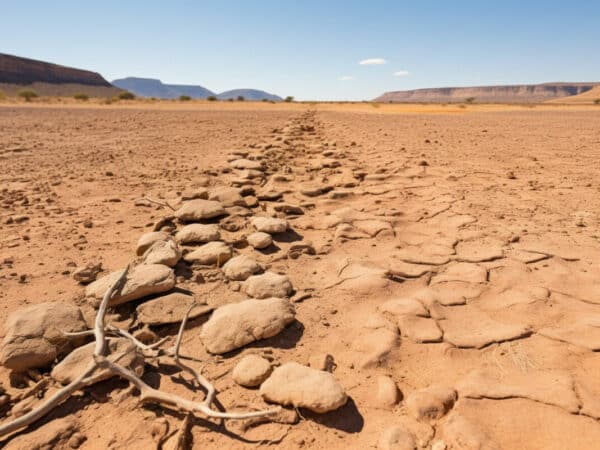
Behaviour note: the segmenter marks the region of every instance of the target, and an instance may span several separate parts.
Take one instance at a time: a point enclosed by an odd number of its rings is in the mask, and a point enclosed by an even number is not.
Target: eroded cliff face
[[[0,54],[0,83],[23,85],[27,85],[35,83],[66,84],[76,84],[90,86],[112,87],[112,85],[99,74],[94,72],[62,66],[55,64],[4,54]]]
[[[374,100],[381,102],[424,102],[439,103],[464,102],[470,98],[479,103],[536,103],[563,97],[578,95],[590,90],[594,87],[600,85],[600,83],[545,83],[533,85],[516,85],[494,86],[436,88],[387,92]]]

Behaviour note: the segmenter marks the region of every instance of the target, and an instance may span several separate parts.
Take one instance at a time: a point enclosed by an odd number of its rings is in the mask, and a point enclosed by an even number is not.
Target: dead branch
[[[145,200],[151,203],[164,207],[166,207],[172,210],[173,211],[177,210],[167,202],[161,202],[151,199],[147,197],[143,197],[143,200]]]
[[[108,347],[106,340],[107,333],[120,335],[131,340],[135,345],[143,350],[151,350],[163,343],[165,339],[151,345],[146,345],[142,343],[129,333],[112,326],[105,326],[105,317],[110,300],[114,294],[123,288],[130,266],[122,272],[119,278],[106,292],[100,304],[95,320],[94,329],[75,333],[64,333],[71,336],[95,335],[95,346],[93,359],[82,373],[69,384],[56,392],[39,407],[8,423],[0,424],[0,437],[25,427],[37,421],[47,414],[70,396],[74,392],[95,382],[93,375],[98,369],[105,370],[128,381],[139,390],[141,403],[151,402],[191,413],[199,413],[212,418],[238,420],[267,416],[276,414],[282,409],[278,407],[266,410],[235,413],[231,413],[216,411],[211,408],[216,392],[214,386],[197,371],[181,362],[179,352],[185,327],[190,313],[195,303],[190,306],[181,324],[174,349],[169,352],[178,367],[194,376],[195,380],[207,391],[203,402],[195,402],[176,395],[162,392],[149,386],[132,371],[109,360],[105,354]]]

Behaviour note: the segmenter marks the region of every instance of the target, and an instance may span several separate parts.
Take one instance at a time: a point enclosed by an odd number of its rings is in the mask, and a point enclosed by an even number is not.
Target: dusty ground
[[[279,444],[283,448],[375,448],[384,430],[398,424],[413,434],[419,447],[456,448],[595,448],[600,440],[600,304],[600,254],[598,161],[600,156],[599,108],[533,107],[375,107],[360,105],[209,105],[51,106],[0,106],[0,322],[20,306],[48,301],[84,303],[83,288],[70,277],[76,265],[101,260],[106,272],[119,269],[134,257],[135,242],[169,211],[157,206],[135,206],[142,196],[177,204],[181,193],[190,190],[208,175],[211,185],[228,184],[236,177],[226,169],[229,152],[242,149],[253,155],[267,154],[270,173],[286,174],[290,182],[269,181],[263,189],[283,190],[285,202],[303,207],[304,215],[288,218],[297,238],[311,241],[318,254],[285,259],[289,238],[264,254],[245,247],[237,250],[290,277],[295,289],[312,295],[296,303],[297,321],[280,335],[217,359],[207,354],[198,336],[204,318],[192,321],[183,339],[184,352],[206,362],[204,372],[217,385],[219,401],[228,409],[265,406],[256,390],[242,389],[231,380],[231,369],[246,352],[266,352],[278,363],[296,361],[305,364],[315,355],[332,354],[336,365],[334,373],[351,398],[344,407],[323,415],[302,411],[299,424],[265,424],[245,429],[238,423],[217,424],[198,418],[191,429],[195,448],[249,448]],[[166,419],[171,433],[179,427],[183,416],[154,406],[140,407],[121,381],[108,381],[71,398],[39,424],[2,443],[24,448],[48,438],[48,426],[69,415],[85,439],[80,448],[152,448],[163,433]],[[416,421],[405,403],[415,391],[434,385],[446,386],[459,392],[455,405],[441,419]],[[202,392],[190,393],[174,369],[148,362],[144,379],[165,389],[201,400]],[[404,399],[391,408],[380,405],[376,395],[379,375],[387,375],[395,381]],[[398,314],[382,304],[407,297],[423,303],[419,316]],[[219,280],[219,287],[210,293],[209,303],[221,304],[245,298]],[[184,271],[177,283],[201,295],[214,286]],[[299,192],[306,183],[333,186],[335,192],[309,198]],[[1,367],[1,383],[11,396],[20,391]],[[178,327],[164,326],[155,330],[159,335],[174,336]],[[438,342],[419,343],[421,330],[433,331],[424,339]],[[337,168],[324,167],[330,159],[340,162]]]

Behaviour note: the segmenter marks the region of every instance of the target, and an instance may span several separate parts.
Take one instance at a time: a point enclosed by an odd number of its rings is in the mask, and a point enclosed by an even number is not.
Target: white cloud
[[[339,77],[339,80],[342,81],[347,81],[354,80],[354,77],[352,76],[343,76]]]
[[[393,73],[393,75],[398,77],[407,76],[411,73],[405,70],[401,70]]]
[[[360,65],[380,65],[387,64],[387,62],[385,59],[381,58],[369,58],[371,59],[366,59],[359,62]]]

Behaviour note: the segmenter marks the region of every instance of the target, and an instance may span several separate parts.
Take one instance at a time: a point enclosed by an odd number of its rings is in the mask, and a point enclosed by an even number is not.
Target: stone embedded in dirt
[[[500,447],[495,444],[487,435],[471,422],[459,414],[453,414],[445,421],[441,427],[441,433],[445,440],[449,445],[449,449],[482,450],[500,450]]]
[[[487,271],[484,267],[477,264],[460,262],[450,266],[443,272],[432,278],[431,284],[446,282],[458,281],[470,283],[485,283],[487,280]]]
[[[270,362],[261,356],[252,354],[244,357],[237,363],[232,372],[232,379],[238,384],[245,387],[255,387],[260,385],[268,378],[272,371],[272,367]]]
[[[239,189],[227,186],[221,186],[211,189],[210,191],[208,199],[218,201],[225,207],[230,207],[237,206],[246,207],[247,205],[245,199],[240,195],[240,191]]]
[[[227,214],[221,203],[217,201],[199,199],[195,199],[183,203],[181,207],[173,213],[181,222],[191,222],[207,220],[222,216]]]
[[[69,384],[82,373],[93,359],[95,346],[95,342],[91,342],[74,350],[70,353],[57,365],[53,369],[51,373],[52,378],[64,385]],[[107,340],[108,346],[108,359],[122,366],[130,369],[139,376],[143,375],[144,369],[144,358],[132,341],[126,338],[110,338]],[[92,384],[116,376],[105,369],[98,370],[91,376]]]
[[[264,170],[263,165],[259,161],[255,161],[247,159],[236,159],[229,163],[234,169],[245,170],[257,170],[262,171]]]
[[[277,212],[279,212],[288,215],[302,215],[304,214],[304,210],[299,206],[286,203],[277,203],[273,205],[273,209]]]
[[[302,255],[315,255],[316,251],[311,241],[301,241],[299,242],[295,242],[291,243],[288,249],[287,254],[290,259],[296,259]]]
[[[102,263],[101,262],[97,263],[89,263],[84,266],[77,267],[73,273],[73,279],[82,284],[88,284],[96,280],[98,274],[102,272]]]
[[[184,192],[181,197],[182,200],[185,201],[197,199],[208,199],[208,190],[204,187],[200,187],[198,188],[189,190]]]
[[[417,448],[414,436],[407,430],[403,427],[399,426],[392,426],[385,429],[378,440],[377,447],[378,450],[414,450]]]
[[[450,255],[445,253],[440,254],[429,249],[414,245],[411,245],[401,248],[396,255],[399,259],[405,262],[414,264],[435,265],[444,265],[450,261]]]
[[[174,292],[142,303],[136,308],[137,318],[140,323],[151,325],[159,325],[173,323],[180,323],[184,318],[191,304],[195,302],[194,296],[180,292]],[[189,314],[189,319],[193,319],[212,311],[215,308],[199,301],[196,301],[197,305],[193,307]]]
[[[393,277],[408,278],[418,278],[432,271],[432,267],[427,265],[419,264],[413,264],[402,261],[392,261],[389,266],[388,271],[389,276]]]
[[[458,281],[453,281],[451,282],[445,282],[436,284],[430,288],[435,296],[435,301],[444,306],[452,306],[463,305],[467,303],[467,300],[479,297],[485,289],[485,285],[477,283],[469,283]]]
[[[251,221],[252,226],[258,231],[267,233],[272,234],[285,232],[288,228],[288,222],[283,219],[268,217],[254,217]]]
[[[554,339],[589,349],[593,351],[600,351],[600,316],[592,316],[581,319],[574,323],[560,327],[549,327],[538,330],[538,334]]]
[[[376,394],[375,398],[377,406],[382,408],[391,409],[398,403],[399,399],[399,392],[396,384],[393,379],[388,376],[379,375],[376,379]]]
[[[223,265],[222,269],[224,273],[230,280],[243,281],[251,276],[261,272],[264,269],[256,261],[249,257],[244,255],[240,255],[231,259]]]
[[[217,264],[221,266],[233,256],[233,250],[229,245],[221,241],[211,241],[184,255],[184,260],[191,263],[197,263],[203,265],[212,265]]]
[[[486,314],[469,308],[468,306],[462,307],[457,307],[451,308],[454,313],[448,319],[438,322],[444,333],[444,340],[460,348],[482,348],[492,343],[497,343],[517,339],[531,335],[531,329],[526,325],[511,323],[510,324],[497,321]],[[470,309],[462,311],[465,308]]]
[[[222,354],[241,347],[257,340],[268,338],[276,335],[295,319],[295,309],[288,300],[279,298],[270,298],[261,300],[252,299],[233,304],[224,305],[215,310],[211,317],[203,326],[200,335],[202,341],[208,351],[214,354]]]
[[[259,299],[271,297],[277,297],[282,298],[290,296],[293,290],[292,284],[287,276],[275,273],[275,272],[268,271],[262,274],[249,277],[244,283],[243,289],[245,293],[251,297]]]
[[[380,311],[389,313],[395,315],[412,315],[424,317],[429,317],[429,312],[425,306],[420,301],[413,298],[398,298],[396,299],[389,300],[378,307]]]
[[[455,390],[451,388],[442,386],[430,386],[430,387],[413,392],[406,399],[406,406],[410,414],[417,420],[435,420],[441,418],[452,408],[457,398],[457,394]]]
[[[9,315],[4,327],[5,335],[0,352],[0,363],[4,366],[15,371],[19,372],[34,368],[42,368],[47,366],[57,358],[63,356],[85,341],[81,338],[66,337],[63,332],[74,332],[87,330],[87,326],[81,311],[78,307],[70,304],[56,302],[54,303],[43,303],[29,306],[16,310]]]
[[[351,345],[351,350],[357,353],[357,357],[355,361],[356,365],[363,368],[378,366],[386,361],[389,355],[399,344],[399,337],[397,328],[384,318],[378,315],[374,315],[366,319],[364,328],[359,330]]]
[[[175,236],[176,241],[182,244],[203,243],[220,240],[220,235],[219,226],[215,224],[187,224],[177,232]]]
[[[248,235],[246,239],[249,245],[256,249],[264,249],[272,244],[273,240],[270,234],[263,232],[255,232]]]
[[[463,262],[474,263],[491,261],[505,257],[502,246],[498,243],[476,240],[473,241],[464,241],[459,243],[456,247],[457,254],[456,259]]]
[[[170,238],[169,239],[156,241],[149,247],[143,255],[144,264],[162,264],[170,267],[174,267],[180,259],[182,254],[176,242]]]
[[[261,385],[260,392],[265,400],[287,406],[302,407],[318,413],[325,413],[336,409],[344,405],[347,401],[347,396],[343,388],[331,373],[313,369],[291,361],[275,369],[270,377]]]
[[[577,395],[574,390],[574,380],[570,374],[560,371],[553,371],[529,370],[525,373],[516,373],[502,374],[496,371],[482,369],[474,371],[465,378],[460,381],[456,387],[461,397],[501,399],[518,397],[557,406],[571,413],[577,413],[581,405]]]
[[[159,264],[143,264],[135,267],[128,273],[126,282],[120,292],[115,294],[109,303],[110,307],[142,298],[150,295],[162,293],[171,290],[175,285],[175,276],[173,270],[167,266]],[[120,278],[122,271],[115,271],[97,280],[86,287],[85,296],[91,300],[94,306],[98,306],[107,290]]]
[[[42,425],[38,428],[34,428],[25,433],[18,434],[3,443],[4,450],[47,450],[58,449],[77,448],[87,439],[79,431],[79,426],[76,420],[70,416],[54,419]]]
[[[403,315],[398,318],[398,324],[400,331],[401,337],[407,337],[413,341],[419,343],[429,343],[442,342],[443,334],[436,321],[432,319],[411,315]]]
[[[162,241],[170,239],[170,235],[168,233],[160,231],[156,231],[143,234],[139,239],[136,248],[136,254],[141,257],[151,245],[158,241]]]

